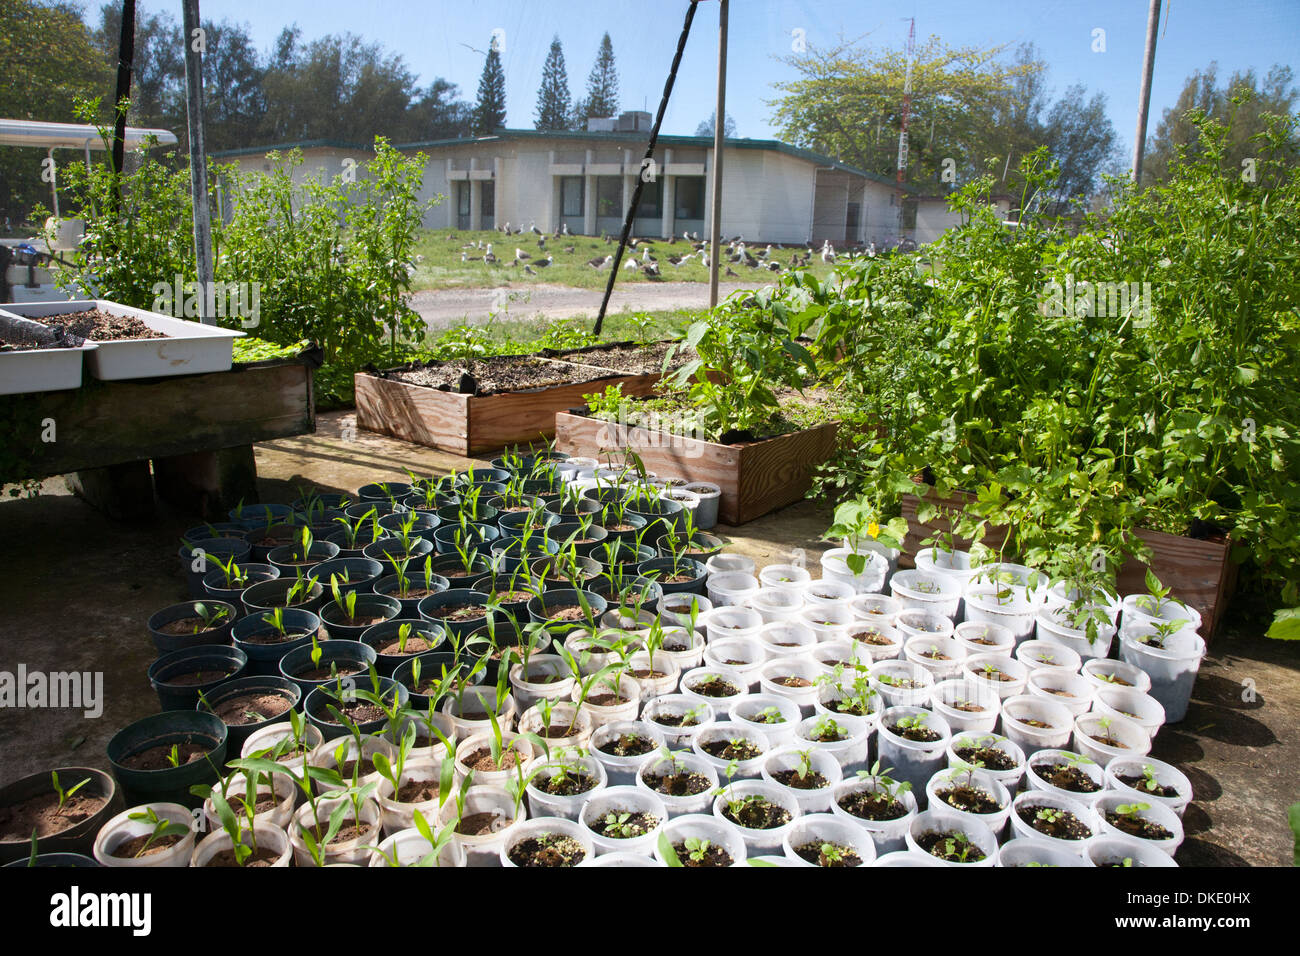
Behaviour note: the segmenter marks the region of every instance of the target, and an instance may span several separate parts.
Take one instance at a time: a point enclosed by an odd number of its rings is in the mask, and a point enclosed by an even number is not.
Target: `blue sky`
[[[418,0],[276,0],[272,3],[243,0],[202,0],[202,16],[246,23],[260,49],[267,50],[282,27],[296,22],[306,38],[349,30],[400,54],[424,84],[439,74],[460,85],[463,97],[472,101],[482,67],[484,51],[495,28],[505,31],[508,126],[531,128],[542,65],[554,33],[563,42],[572,93],[581,94],[603,31],[610,32],[619,69],[623,108],[656,109],[686,7],[682,0],[652,4],[622,0]],[[1111,119],[1126,151],[1132,146],[1147,10],[1147,0],[851,0],[732,0],[727,103],[741,136],[768,138],[776,133],[769,123],[773,81],[794,76],[777,58],[790,52],[793,31],[802,29],[810,45],[830,45],[840,36],[859,37],[872,46],[904,47],[909,17],[916,17],[918,42],[933,33],[952,45],[1010,45],[1032,40],[1050,66],[1049,85],[1058,92],[1076,81],[1107,94]],[[1261,75],[1274,63],[1290,65],[1300,45],[1300,0],[1165,0],[1153,85],[1152,124],[1174,102],[1187,75],[1217,59],[1222,76],[1253,66]],[[716,63],[716,3],[700,4],[663,131],[688,134],[712,112]],[[141,0],[145,11],[170,10],[179,19],[179,3]],[[1104,29],[1106,52],[1093,52],[1093,30]]]

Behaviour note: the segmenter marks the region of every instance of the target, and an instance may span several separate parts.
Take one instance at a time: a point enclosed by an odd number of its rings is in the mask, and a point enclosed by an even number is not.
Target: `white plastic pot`
[[[639,684],[626,673],[616,678],[611,675],[592,685],[586,699],[579,704],[580,708],[591,716],[593,734],[603,726],[614,722],[634,719],[639,712],[641,688]],[[598,697],[606,693],[611,693],[622,699],[612,703],[594,703],[591,698]],[[575,683],[572,693],[575,703],[582,694],[582,686]]]
[[[849,640],[815,643],[803,652],[803,657],[814,664],[822,678],[833,676],[837,667],[850,673],[857,668],[865,669],[872,662],[858,643]]]
[[[1136,801],[1137,805],[1147,807],[1136,811],[1137,815],[1162,827],[1171,834],[1166,839],[1150,839],[1129,834],[1115,826],[1106,819],[1106,813],[1114,812],[1121,806],[1132,807],[1135,803],[1127,792],[1106,792],[1095,804],[1101,835],[1108,837],[1126,837],[1151,846],[1173,857],[1185,837],[1181,818],[1167,806],[1147,800]]]
[[[765,622],[758,612],[747,606],[736,605],[716,607],[708,613],[704,621],[705,631],[709,643],[732,638],[755,638]]]
[[[1089,711],[1093,705],[1094,691],[1093,684],[1079,674],[1066,672],[1061,669],[1041,668],[1028,675],[1025,692],[1031,696],[1055,700],[1077,717]]]
[[[702,840],[720,848],[731,858],[733,867],[744,865],[747,857],[747,846],[739,829],[728,822],[717,818],[707,811],[676,816],[664,825],[663,832],[670,846],[691,839]],[[657,841],[654,853],[656,859],[667,865]]]
[[[1138,667],[1120,660],[1108,659],[1092,659],[1083,664],[1081,673],[1100,690],[1108,688],[1131,689],[1148,694],[1150,687],[1150,677]]]
[[[861,657],[868,658],[872,662],[891,660],[901,657],[905,639],[896,628],[889,624],[858,620],[847,628],[844,637],[852,641]]]
[[[1027,666],[1011,657],[995,653],[970,654],[962,662],[962,674],[992,689],[1000,699],[1007,699],[1024,693],[1030,673]]]
[[[1096,714],[1113,718],[1120,717],[1133,720],[1141,726],[1153,740],[1163,725],[1165,715],[1163,706],[1153,697],[1146,693],[1127,687],[1107,686],[1097,689],[1092,705],[1092,711]]]
[[[923,706],[928,704],[933,686],[936,682],[932,673],[924,667],[906,660],[891,661],[887,660],[874,663],[869,669],[869,686],[880,695],[886,707],[901,706]]]
[[[822,579],[809,582],[802,592],[806,604],[812,607],[848,607],[849,601],[857,595],[851,585],[831,580]]]
[[[886,868],[909,867],[914,868],[937,867],[943,868],[946,864],[939,860],[925,853],[905,849],[888,853],[878,857],[872,865],[873,868]]]
[[[533,818],[563,818],[576,821],[583,804],[595,793],[609,785],[605,767],[593,755],[566,750],[534,758],[525,769],[525,779],[530,779],[526,789],[529,812]],[[552,794],[538,786],[538,781],[547,782],[560,771],[573,775],[579,774],[591,781],[591,787],[579,793],[569,794]]]
[[[762,694],[789,698],[799,707],[802,717],[810,716],[813,712],[819,689],[818,679],[821,675],[820,669],[808,659],[799,657],[785,657],[766,662],[759,670],[759,687]]]
[[[594,795],[584,805],[579,817],[579,823],[588,834],[597,854],[613,852],[629,852],[652,856],[659,835],[668,817],[664,803],[655,793],[632,786],[612,786]],[[615,837],[596,832],[593,825],[610,815],[624,812],[644,813],[655,818],[656,824],[644,834],[628,837]]]
[[[129,808],[110,819],[99,831],[94,841],[92,854],[102,866],[124,868],[159,867],[188,867],[194,851],[196,838],[193,815],[181,804],[165,803],[146,804]],[[113,851],[126,842],[153,833],[154,827],[146,821],[130,819],[132,814],[144,813],[151,807],[159,819],[187,827],[187,834],[171,845],[141,857],[120,857],[113,855]]]
[[[1108,657],[1116,629],[1113,624],[1094,623],[1095,630],[1094,639],[1089,642],[1086,627],[1074,627],[1074,612],[1069,605],[1041,606],[1035,617],[1036,639],[1049,643],[1056,643],[1074,650],[1082,660]]]
[[[707,596],[715,609],[745,604],[759,588],[758,580],[750,573],[738,571],[717,572],[712,570],[706,581]],[[723,555],[715,555],[711,562]]]
[[[348,736],[322,742],[307,756],[307,761],[310,766],[321,767],[338,771],[342,775],[342,768],[338,765],[335,756],[340,746],[344,747],[343,764],[347,763],[357,758],[357,744],[355,738]],[[360,751],[362,758],[373,760],[374,754],[381,753],[391,762],[396,758],[396,747],[385,738],[376,736],[365,736],[362,740]],[[358,776],[357,785],[363,787],[373,782],[382,782],[384,779],[377,769],[369,773]],[[317,780],[313,779],[312,784],[316,793],[322,794],[334,788]],[[352,784],[351,778],[345,777],[346,782]],[[290,827],[289,831],[292,838],[293,832]]]
[[[914,559],[917,570],[929,575],[949,577],[962,587],[980,571],[979,563],[974,563],[971,554],[967,551],[955,549],[951,551],[932,547],[918,550]]]
[[[1004,786],[1012,794],[1016,793],[1025,774],[1027,761],[1023,750],[1014,742],[1002,735],[962,732],[953,734],[946,753],[948,767],[970,763],[959,755],[958,751],[968,746],[996,749],[1007,755],[1015,765],[1011,769],[996,769],[987,765],[981,769]]]
[[[965,656],[965,648],[952,638],[941,638],[927,635],[908,638],[904,644],[904,655],[905,659],[929,671],[937,682],[955,677],[960,674],[962,661]]]
[[[1083,853],[1087,845],[1099,832],[1098,819],[1092,808],[1079,800],[1039,790],[1027,790],[1014,798],[1011,816],[1012,833],[1015,838],[1032,838],[1045,841],[1051,845],[1079,855]],[[1032,815],[1036,814],[1043,808],[1070,813],[1091,832],[1089,837],[1075,840],[1052,836],[1037,829],[1021,817],[1021,812],[1026,810]]]
[[[635,785],[639,788],[655,794],[663,803],[671,819],[686,814],[708,814],[719,782],[717,770],[707,761],[695,753],[681,752],[672,755],[671,760],[660,753],[643,763],[637,771]],[[653,787],[646,781],[648,777],[659,777],[682,772],[700,774],[708,780],[708,786],[697,794],[672,794]]]
[[[706,567],[711,575],[730,573],[741,573],[753,576],[756,572],[756,566],[753,559],[744,555],[724,552],[713,555],[706,562]]]
[[[663,629],[664,642],[659,652],[672,659],[681,673],[698,666],[702,663],[705,643],[704,635],[697,631],[691,631],[686,628],[666,625]]]
[[[785,748],[766,755],[760,770],[761,779],[786,790],[793,796],[803,813],[829,812],[832,802],[833,788],[843,780],[843,772],[838,762],[832,755],[811,748],[807,750],[810,774],[819,774],[825,781],[825,787],[805,788],[783,784],[776,779],[776,775],[785,771],[796,771],[800,768],[802,758],[799,751],[793,748]]]
[[[967,649],[968,655],[990,655],[1012,657],[1016,648],[1015,635],[1005,626],[987,622],[978,622],[964,621],[955,626],[954,637]]]
[[[928,833],[963,833],[970,844],[982,854],[982,858],[965,863],[940,859],[947,866],[963,866],[992,867],[999,847],[994,833],[985,825],[969,815],[959,813],[946,807],[930,809],[918,814],[912,819],[906,832],[905,840],[908,848],[915,851],[925,853],[919,841]]]
[[[735,699],[748,695],[750,683],[748,675],[738,668],[725,665],[713,666],[706,665],[682,674],[679,693],[689,700],[711,704],[716,710],[728,709]]]
[[[890,572],[889,562],[883,554],[873,551],[857,552],[867,560],[861,572],[855,573],[848,564],[848,559],[855,553],[847,548],[837,548],[826,551],[820,559],[823,580],[832,581],[849,586],[858,595],[878,593],[882,590]]]
[[[425,801],[403,802],[397,801],[397,789],[386,786],[376,795],[380,805],[382,826],[385,834],[389,836],[414,826],[415,813],[419,811],[428,821],[435,820],[440,804],[440,794]],[[432,783],[434,791],[438,790],[441,774],[441,765],[428,762],[408,762],[404,766],[399,782],[403,786],[412,781]]]
[[[856,677],[847,673],[841,682],[828,682],[821,685],[814,707],[815,712],[814,716],[851,716],[866,721],[874,732],[881,712],[887,704],[880,694],[873,691],[868,681],[865,697],[856,685]],[[850,704],[845,707],[846,699]]]
[[[952,735],[949,727],[942,717],[921,707],[909,706],[890,707],[882,712],[877,729],[877,750],[882,768],[893,768],[892,777],[911,783],[914,790],[922,791],[931,776],[945,765],[945,754]],[[912,719],[920,717],[925,727],[937,734],[937,739],[932,741],[915,741],[907,738],[893,729],[901,719]]]
[[[706,597],[688,592],[665,593],[658,602],[657,607],[664,623],[689,628],[691,623],[691,607],[695,606],[697,623],[702,616],[712,609],[712,602]]]
[[[1184,718],[1200,664],[1205,654],[1205,641],[1192,631],[1182,631],[1164,641],[1164,648],[1158,648],[1142,640],[1147,634],[1133,633],[1121,638],[1120,655],[1121,659],[1138,667],[1147,673],[1151,680],[1150,695],[1164,706],[1167,724],[1178,723]]]
[[[259,850],[268,850],[276,854],[276,859],[265,866],[273,868],[288,868],[293,855],[293,849],[286,833],[281,827],[255,820],[251,837],[246,830],[241,831],[241,845],[248,846],[256,845]],[[228,833],[222,829],[211,833],[198,843],[193,852],[190,863],[191,867],[206,867],[216,854],[231,849],[234,844]]]
[[[492,714],[496,709],[496,687],[471,686],[466,688],[458,703],[456,696],[449,696],[444,702],[441,710],[452,718],[458,740],[478,732],[491,731],[491,718],[480,714]],[[495,715],[502,726],[508,726],[518,712],[512,695],[507,695]]]
[[[587,749],[594,728],[590,712],[569,701],[560,701],[550,705],[549,724],[540,704],[530,709],[520,716],[518,727],[519,733],[529,733],[537,735],[547,742],[552,751],[563,748],[574,749]]]
[[[1004,785],[987,772],[977,769],[971,771],[946,767],[933,774],[925,788],[928,808],[948,810],[971,821],[981,823],[988,827],[996,837],[1001,837],[1011,812],[1012,795]],[[982,814],[952,806],[938,795],[952,788],[966,785],[986,792],[998,805],[999,809],[992,813]]]
[[[704,667],[713,669],[724,668],[739,676],[743,689],[748,690],[756,686],[758,681],[758,672],[767,659],[762,646],[756,638],[728,638],[706,644],[703,655]],[[687,675],[683,675],[683,684]]]
[[[590,753],[603,767],[611,787],[634,786],[637,772],[646,761],[652,758],[663,744],[663,737],[656,725],[640,720],[621,720],[606,724],[594,731],[590,743]],[[654,744],[644,754],[620,755],[607,753],[601,748],[622,736],[630,734],[649,739]]]
[[[1202,624],[1202,616],[1196,609],[1180,601],[1167,597],[1157,604],[1150,595],[1129,595],[1122,600],[1121,626],[1126,631],[1139,627],[1180,621],[1184,622],[1178,633],[1189,631],[1195,633],[1199,632]]]
[[[812,581],[811,574],[803,567],[792,564],[770,564],[759,571],[758,579],[762,588],[772,588],[802,593]]]
[[[1105,780],[1108,787],[1118,793],[1130,793],[1132,802],[1147,802],[1165,806],[1181,818],[1193,797],[1192,785],[1184,773],[1172,765],[1148,756],[1135,757],[1116,757],[1107,764],[1105,770]],[[1164,796],[1147,789],[1145,779],[1139,779],[1132,784],[1121,781],[1120,776],[1145,778],[1149,774],[1160,787],[1171,787],[1177,791],[1176,796]]]
[[[800,590],[764,586],[754,592],[749,599],[749,606],[759,614],[765,624],[795,620],[799,618],[799,614],[804,605],[804,599]]]
[[[717,720],[714,704],[681,694],[671,694],[654,698],[646,702],[641,715],[641,720],[653,724],[662,734],[665,745],[672,749],[689,749],[694,739],[701,729]],[[661,716],[671,716],[679,718],[689,713],[693,714],[693,723],[687,725],[662,723],[657,719]]]
[[[896,615],[895,626],[903,635],[905,640],[915,637],[947,638],[953,636],[955,628],[951,619],[927,609],[915,608],[908,608],[901,611]]]
[[[1047,749],[1039,751],[1028,758],[1026,770],[1027,789],[1049,793],[1079,802],[1090,807],[1107,787],[1104,768],[1089,757],[1068,750]],[[1062,764],[1072,764],[1095,784],[1098,789],[1090,792],[1077,791],[1055,786],[1041,774],[1049,765]]]
[[[379,843],[382,831],[380,806],[375,799],[369,799],[361,803],[360,820],[353,821],[364,830],[360,835],[349,840],[333,843],[323,848],[323,856],[326,864],[348,864],[365,865],[369,861],[371,852],[370,847]],[[312,867],[316,865],[301,835],[303,829],[316,826],[317,818],[312,817],[312,804],[305,804],[296,811],[288,832],[289,838],[292,844],[295,864],[300,867]],[[322,799],[318,801],[320,830],[328,828],[330,815],[341,802],[350,802],[347,797]],[[352,819],[350,812],[345,819]]]
[[[899,600],[905,609],[909,607],[931,610],[955,620],[962,597],[962,590],[959,584],[950,579],[916,570],[905,570],[894,574],[890,581],[890,594]]]
[[[577,822],[564,818],[534,818],[517,824],[503,842],[500,851],[500,863],[503,868],[515,868],[519,865],[509,858],[511,850],[522,841],[529,838],[540,838],[553,835],[573,839],[581,845],[585,855],[575,866],[596,855],[590,832]]]
[[[818,714],[801,720],[795,727],[793,745],[798,749],[810,748],[824,752],[834,757],[846,774],[867,768],[871,736],[875,721],[849,714]],[[820,731],[824,737],[826,731],[838,739],[813,739]]]
[[[455,840],[465,852],[467,867],[500,867],[500,849],[514,828],[527,818],[526,808],[521,804],[516,817],[513,797],[503,788],[486,786],[471,786],[465,793],[465,818],[483,813],[490,814],[496,820],[490,831],[477,834],[456,833]],[[451,825],[456,822],[457,805],[455,800],[448,800],[439,813],[439,826]]]
[[[1084,754],[1103,766],[1118,756],[1141,756],[1150,752],[1151,739],[1144,729],[1136,722],[1123,717],[1107,718],[1098,714],[1085,714],[1076,718],[1074,724],[1073,744],[1076,751]],[[1117,742],[1119,746],[1102,741],[1103,736]],[[1105,727],[1102,721],[1109,721],[1109,726]]]
[[[1078,654],[1074,651],[1066,647],[1036,640],[1029,640],[1018,644],[1014,657],[1023,663],[1032,671],[1042,668],[1059,668],[1072,673],[1079,671],[1082,662]]]
[[[278,744],[282,740],[293,735],[292,725],[286,720],[267,724],[255,730],[247,737],[241,750],[241,757],[251,757],[261,755]],[[309,723],[304,723],[302,733],[302,742],[308,753],[323,742],[323,736],[318,728]],[[281,765],[294,770],[302,767],[306,760],[306,754],[278,761]]]
[[[1083,855],[1085,864],[1100,867],[1174,867],[1179,866],[1170,855],[1144,841],[1125,836],[1111,836],[1101,835],[1088,842]]]
[[[692,745],[693,751],[715,769],[721,780],[726,778],[728,767],[734,762],[726,758],[712,755],[704,748],[708,745],[720,741],[740,739],[747,740],[757,747],[759,752],[755,757],[741,761],[735,761],[735,780],[752,780],[760,777],[763,760],[773,748],[766,734],[757,728],[727,721],[719,721],[701,730]]]
[[[747,848],[750,857],[779,851],[790,826],[801,814],[800,808],[787,789],[761,780],[746,779],[734,782],[715,798],[713,806],[713,815],[721,821],[734,826],[741,835]],[[733,800],[739,800],[752,796],[761,796],[769,802],[785,809],[791,815],[791,820],[779,826],[763,829],[748,827],[736,824],[725,815],[726,805]]]
[[[1001,867],[1025,867],[1034,865],[1056,867],[1084,867],[1088,865],[1083,857],[1044,839],[1036,837],[1018,837],[1003,844],[999,850],[995,866]]]
[[[916,797],[910,790],[897,795],[897,799],[907,811],[904,815],[888,820],[874,820],[857,816],[844,809],[842,802],[853,793],[879,788],[880,784],[876,778],[853,777],[845,780],[835,787],[832,796],[832,814],[864,830],[871,837],[878,855],[900,850],[906,847],[905,835],[912,819],[918,812]]]
[[[571,694],[574,678],[564,657],[552,654],[538,654],[530,657],[527,675],[525,675],[523,662],[510,666],[509,679],[516,706],[522,713],[544,699],[555,701],[567,698]],[[559,679],[538,680],[539,677]]]
[[[840,640],[848,636],[850,628],[856,623],[851,611],[846,605],[807,605],[800,611],[800,620],[813,631],[818,641],[825,642]]]
[[[1057,701],[1021,695],[1002,701],[1002,733],[1018,745],[1026,755],[1031,755],[1039,750],[1066,747],[1073,731],[1074,719],[1068,710]],[[1035,720],[1048,726],[1040,727],[1024,723],[1021,718]]]
[[[661,868],[666,865],[657,858],[628,852],[614,852],[595,856],[583,862],[581,867],[598,867],[621,868],[636,867]]]
[[[728,718],[732,723],[751,728],[763,734],[772,748],[785,747],[794,742],[796,726],[803,717],[801,709],[795,700],[785,695],[762,693],[736,698],[731,702],[728,712]]]
[[[821,844],[828,843],[849,848],[860,858],[859,866],[870,866],[876,859],[876,847],[869,834],[854,824],[830,813],[811,813],[797,818],[788,829],[783,839],[783,850],[787,858],[799,866],[818,866],[800,856],[796,850],[808,844]]]
[[[801,656],[819,644],[816,632],[800,620],[766,622],[755,636],[763,647],[768,661],[784,657]],[[793,592],[777,592],[789,594]]]
[[[656,652],[652,662],[647,652],[641,651],[632,655],[629,659],[631,677],[640,685],[641,691],[640,698],[643,704],[651,699],[675,692],[682,673],[673,659],[662,652]],[[641,672],[645,672],[645,676],[641,676]]]
[[[966,732],[991,733],[997,724],[1000,707],[1000,699],[995,690],[985,683],[968,678],[939,681],[932,689],[930,707],[944,719],[954,733]]]
[[[257,794],[259,798],[273,792],[278,800],[268,809],[254,815],[253,823],[265,823],[283,830],[290,824],[300,791],[293,777],[286,774],[265,775],[260,773]],[[230,776],[225,794],[227,801],[237,817],[246,818],[242,803],[238,802],[246,795],[246,776],[240,772]],[[204,801],[203,808],[209,830],[221,830],[222,824],[213,801],[211,796]],[[213,794],[220,792],[220,783],[212,787]]]
[[[872,593],[860,593],[849,602],[850,608],[856,618],[863,621],[892,625],[898,612],[904,608],[901,601],[894,597],[882,594]]]
[[[1010,630],[1018,643],[1031,638],[1034,634],[1037,605],[1020,589],[1004,584],[987,581],[976,578],[967,584],[963,593],[965,604],[965,617],[967,622],[997,624]]]
[[[517,777],[517,769],[532,760],[535,755],[533,743],[513,731],[503,730],[501,734],[501,769],[472,769],[474,782],[480,785],[505,787],[510,780]],[[455,756],[456,779],[458,783],[471,773],[471,769],[465,761],[470,755],[482,750],[490,752],[494,741],[493,732],[482,734],[473,734],[458,743]]]

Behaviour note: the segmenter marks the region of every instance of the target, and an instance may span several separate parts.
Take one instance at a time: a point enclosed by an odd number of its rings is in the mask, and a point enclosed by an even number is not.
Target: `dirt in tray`
[[[120,762],[125,767],[136,770],[160,770],[170,768],[174,766],[171,760],[172,747],[168,745],[157,745],[123,758]],[[210,749],[199,744],[185,743],[177,745],[178,760],[175,766],[185,765],[204,758]]]
[[[279,859],[279,854],[267,847],[257,847],[249,858],[242,865],[237,861],[233,849],[222,850],[213,855],[205,865],[208,867],[225,868],[242,866],[246,868],[265,868],[270,867]]]
[[[138,318],[114,315],[96,309],[41,317],[39,321],[47,326],[64,329],[68,333],[93,341],[108,341],[154,339],[167,338],[164,334],[154,331]]]
[[[38,839],[46,838],[83,822],[103,807],[107,800],[102,796],[77,793],[68,798],[63,807],[59,808],[58,795],[52,792],[33,797],[14,805],[0,808],[0,841],[24,841],[29,839],[35,829]],[[61,785],[69,789],[81,781],[76,779],[61,780]]]
[[[587,374],[573,368],[533,357],[500,356],[467,362],[435,362],[423,367],[388,372],[385,377],[404,383],[464,394],[481,395],[555,386],[598,378],[598,371]]]
[[[549,833],[536,837],[528,837],[515,844],[508,853],[509,859],[519,867],[569,867],[576,866],[584,860],[587,854],[583,846],[575,838],[555,833]]]
[[[291,707],[291,702],[281,695],[256,692],[237,696],[217,705],[215,712],[227,726],[241,726],[263,722],[286,713]]]

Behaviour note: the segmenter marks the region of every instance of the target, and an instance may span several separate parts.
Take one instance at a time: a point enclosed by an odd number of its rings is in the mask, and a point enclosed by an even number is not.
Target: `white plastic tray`
[[[83,356],[96,350],[96,343],[86,342],[82,347],[72,348],[35,349],[0,353],[0,395],[64,390],[80,388],[82,381]],[[0,313],[8,311],[6,306]]]
[[[43,317],[95,309],[117,315],[137,318],[150,328],[169,337],[162,339],[101,341],[93,343],[95,347],[85,352],[86,363],[91,375],[102,380],[118,380],[195,374],[228,370],[232,364],[233,340],[247,333],[180,319],[104,300],[74,300],[8,304],[3,307],[6,312],[40,321]]]

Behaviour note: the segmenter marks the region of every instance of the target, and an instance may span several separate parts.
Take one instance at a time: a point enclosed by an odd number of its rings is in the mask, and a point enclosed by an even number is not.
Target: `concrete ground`
[[[117,729],[158,709],[145,674],[155,654],[144,623],[154,611],[187,597],[177,554],[179,535],[195,521],[162,507],[152,524],[126,525],[110,521],[67,492],[60,478],[45,482],[41,498],[0,500],[0,671],[102,671],[104,684],[102,717],[90,718],[75,710],[0,709],[0,784],[59,765],[107,766],[104,746]],[[1179,765],[1191,780],[1197,797],[1186,813],[1187,839],[1177,857],[1183,865],[1290,865],[1293,853],[1286,808],[1300,798],[1300,666],[1295,647],[1262,638],[1263,625],[1247,623],[1237,608],[1203,664],[1186,720],[1161,732],[1153,755]],[[297,488],[313,486],[323,491],[351,491],[367,481],[401,478],[407,466],[418,473],[465,466],[464,458],[354,430],[351,412],[321,415],[317,434],[267,443],[256,448],[262,500],[287,502],[297,497]],[[813,568],[823,548],[816,543],[829,517],[810,502],[802,502],[737,529],[721,528],[738,552],[750,555],[761,565],[789,558],[792,549],[803,548]]]

